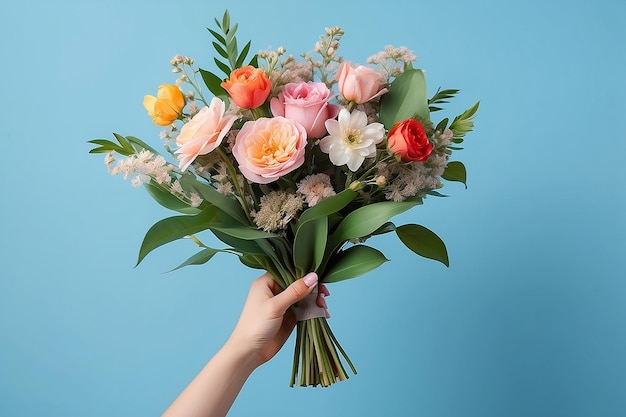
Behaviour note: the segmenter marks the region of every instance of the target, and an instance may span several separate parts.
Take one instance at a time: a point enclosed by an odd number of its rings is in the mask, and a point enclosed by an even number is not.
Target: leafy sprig
[[[236,22],[232,27],[228,10],[226,10],[221,20],[214,19],[218,30],[207,29],[215,39],[212,44],[216,51],[224,60],[214,57],[214,61],[217,67],[228,77],[232,71],[243,66],[251,47],[251,41],[248,41],[239,53],[238,43],[235,35],[239,25]],[[216,96],[222,96],[227,94],[221,85],[223,78],[209,71],[203,69],[199,69],[201,75],[208,89]],[[258,66],[257,55],[255,54],[249,62],[249,65]]]

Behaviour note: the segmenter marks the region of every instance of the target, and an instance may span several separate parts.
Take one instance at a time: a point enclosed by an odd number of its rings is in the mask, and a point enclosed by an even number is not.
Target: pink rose
[[[180,147],[175,152],[178,156],[180,169],[183,171],[195,160],[197,156],[209,153],[219,146],[237,118],[237,116],[231,115],[225,116],[225,103],[221,100],[217,98],[213,98],[209,106],[203,108],[188,122],[184,125],[176,139],[176,144]]]
[[[338,89],[346,100],[360,104],[367,102],[387,92],[387,88],[383,88],[383,78],[381,74],[371,68],[360,65],[352,67],[349,62],[344,62],[340,64],[334,78],[338,81]]]
[[[248,180],[255,183],[266,184],[276,180],[280,177],[300,167],[304,162],[307,137],[304,127],[300,124],[280,116],[272,118],[260,118],[256,120],[246,122],[237,135],[232,152],[239,165],[239,169]]]
[[[273,98],[270,102],[271,109],[274,116],[283,116],[288,119],[298,122],[304,127],[309,138],[318,138],[324,136],[327,132],[325,125],[326,120],[335,118],[339,112],[339,107],[328,102],[331,92],[324,83],[319,82],[299,83],[290,83],[286,84],[284,90],[279,94],[277,98]]]

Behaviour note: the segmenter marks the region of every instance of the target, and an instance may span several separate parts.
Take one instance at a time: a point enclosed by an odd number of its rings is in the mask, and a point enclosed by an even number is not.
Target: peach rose
[[[166,126],[172,124],[180,115],[185,104],[184,96],[178,86],[170,84],[164,84],[158,87],[157,97],[147,94],[144,98],[143,104],[149,114],[152,118],[154,124],[161,126]]]
[[[180,169],[183,171],[195,160],[197,156],[206,154],[214,150],[221,142],[232,126],[237,117],[233,115],[224,115],[225,111],[225,103],[218,98],[213,98],[209,106],[203,108],[188,122],[184,125],[176,139],[176,144],[180,147],[175,152],[178,156]]]
[[[246,66],[233,70],[230,75],[230,78],[220,84],[228,93],[235,104],[243,109],[253,109],[262,105],[269,95],[271,88],[271,81],[268,79],[263,70],[250,66]]]
[[[296,169],[304,163],[307,137],[304,127],[300,124],[280,116],[272,118],[260,118],[254,121],[249,121],[245,123],[237,135],[232,152],[239,165],[242,174],[251,182],[262,184],[267,184]]]
[[[429,142],[423,126],[421,123],[413,119],[406,119],[394,125],[388,133],[388,148],[394,154],[400,157],[402,161],[407,162],[413,161],[416,162],[425,162],[432,151],[433,146]]]
[[[339,107],[335,105],[328,103],[331,93],[325,84],[320,82],[302,82],[298,83],[290,83],[286,84],[284,89],[278,96],[270,101],[270,106],[274,116],[283,116],[287,118],[298,122],[303,125],[309,138],[319,138],[325,135],[327,132],[325,125],[326,120],[335,118],[339,111]]]
[[[352,67],[349,62],[344,62],[340,64],[334,78],[338,81],[338,89],[346,100],[359,104],[367,102],[387,92],[387,88],[383,88],[383,78],[381,74],[371,68],[360,65]]]

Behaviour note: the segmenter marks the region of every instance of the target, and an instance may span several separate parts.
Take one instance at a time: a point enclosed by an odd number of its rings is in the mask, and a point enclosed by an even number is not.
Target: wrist
[[[222,347],[219,351],[228,356],[231,360],[236,361],[237,365],[241,370],[250,374],[259,366],[262,364],[258,353],[249,342],[239,338],[234,333]]]

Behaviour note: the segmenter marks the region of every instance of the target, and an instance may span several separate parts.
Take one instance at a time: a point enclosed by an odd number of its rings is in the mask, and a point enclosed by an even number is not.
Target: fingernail
[[[312,272],[308,274],[303,278],[303,279],[306,286],[310,288],[316,284],[318,280],[318,277],[316,273]]]

